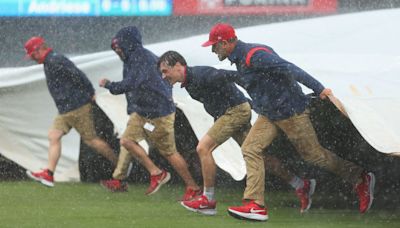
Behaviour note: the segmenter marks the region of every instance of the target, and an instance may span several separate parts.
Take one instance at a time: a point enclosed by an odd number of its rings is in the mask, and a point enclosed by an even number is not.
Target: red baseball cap
[[[24,47],[26,52],[25,58],[30,58],[33,52],[38,48],[45,43],[45,40],[41,37],[32,37],[25,43]]]
[[[209,40],[202,44],[203,47],[206,47],[214,44],[220,41],[232,39],[230,38],[236,38],[235,31],[233,27],[231,25],[223,23],[218,23],[212,27],[210,32],[209,35]]]

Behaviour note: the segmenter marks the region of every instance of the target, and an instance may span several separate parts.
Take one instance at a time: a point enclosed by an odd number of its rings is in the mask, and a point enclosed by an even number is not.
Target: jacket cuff
[[[112,82],[108,81],[106,82],[104,87],[108,89],[110,89],[111,83]]]

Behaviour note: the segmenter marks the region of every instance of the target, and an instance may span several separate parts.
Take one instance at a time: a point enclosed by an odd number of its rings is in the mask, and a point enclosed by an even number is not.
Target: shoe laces
[[[160,180],[164,172],[159,173],[161,174],[155,175],[151,175],[150,177],[152,182],[155,181],[156,181]]]
[[[189,195],[194,195],[201,191],[200,189],[194,190],[196,189],[191,188],[187,188],[185,193]]]
[[[153,187],[157,186],[159,183],[163,174],[164,174],[163,170],[160,174],[156,175],[151,175],[150,178],[150,185]]]
[[[257,205],[255,202],[255,200],[251,200],[243,199],[242,202],[243,206]]]
[[[209,202],[208,198],[204,195],[199,195],[201,196],[197,196],[194,200],[200,201],[204,202],[208,204]]]
[[[158,180],[158,178],[159,180],[158,175],[154,175],[156,176],[151,176],[150,179],[151,182],[154,182]]]
[[[48,173],[49,169],[47,168],[41,168],[41,170],[40,168],[41,172],[45,172]]]
[[[186,201],[196,200],[197,198],[197,197],[201,196],[201,190],[199,189],[196,190],[192,188],[187,188],[184,195],[183,200]]]
[[[37,174],[44,174],[48,176],[50,176],[49,171],[50,170],[46,168],[42,168],[40,173],[39,171]]]

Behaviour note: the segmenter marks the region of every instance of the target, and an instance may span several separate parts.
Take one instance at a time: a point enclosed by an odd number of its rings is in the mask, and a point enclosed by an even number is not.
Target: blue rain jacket
[[[123,63],[123,80],[118,82],[110,82],[105,85],[105,88],[109,89],[112,94],[120,94],[125,93],[126,99],[128,104],[127,109],[127,113],[130,114],[135,112],[144,117],[151,119],[165,116],[175,112],[175,105],[172,96],[172,88],[167,81],[162,79],[161,73],[158,71],[157,66],[158,57],[150,51],[144,48],[142,44],[141,35],[135,26],[129,26],[121,29],[113,39],[117,39],[118,46],[121,48],[125,56]]]
[[[228,58],[235,65],[241,76],[235,81],[246,90],[252,99],[252,104],[254,111],[269,118],[270,120],[274,121],[286,119],[296,114],[304,112],[309,102],[309,98],[303,92],[298,82],[313,90],[318,95],[324,90],[324,86],[306,72],[295,65],[283,59],[276,54],[273,49],[265,45],[245,43],[239,40],[235,48]],[[265,48],[269,51],[261,50],[255,51],[253,55],[249,59],[248,54],[250,50],[257,47]],[[246,63],[246,57],[248,62]]]

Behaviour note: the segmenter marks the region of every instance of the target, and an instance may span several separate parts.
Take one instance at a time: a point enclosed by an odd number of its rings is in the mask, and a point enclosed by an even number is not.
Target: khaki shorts
[[[155,146],[162,155],[167,156],[171,155],[177,151],[176,148],[174,130],[175,112],[167,116],[152,119],[148,119],[143,117],[136,113],[131,114],[125,131],[121,137],[138,143],[142,140],[147,140],[150,144]]]
[[[251,117],[251,108],[250,103],[246,102],[239,105],[229,108],[221,117],[217,119],[212,127],[208,130],[207,135],[209,136],[219,145],[223,143],[231,137],[233,137],[238,143],[240,145],[242,144],[249,131],[251,127],[250,121]]]
[[[53,122],[51,129],[61,130],[65,135],[72,129],[70,128],[75,128],[79,133],[83,140],[89,140],[93,139],[97,137],[94,124],[92,109],[92,103],[88,103],[79,108],[69,112],[62,114],[57,115]]]

